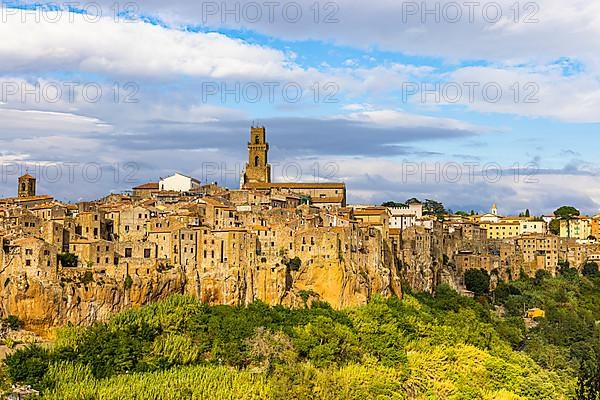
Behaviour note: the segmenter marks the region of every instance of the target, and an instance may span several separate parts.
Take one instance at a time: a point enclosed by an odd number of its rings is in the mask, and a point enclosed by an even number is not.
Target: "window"
[[[151,256],[151,249],[144,249],[144,258],[150,258]]]
[[[25,252],[26,255],[32,255],[33,253],[32,249],[26,249]]]
[[[132,248],[126,248],[125,251],[125,257],[127,258],[131,258],[132,256]]]
[[[31,260],[26,260],[26,266],[31,266]]]
[[[261,157],[257,156],[255,158],[255,167],[258,167],[260,164],[260,158]]]

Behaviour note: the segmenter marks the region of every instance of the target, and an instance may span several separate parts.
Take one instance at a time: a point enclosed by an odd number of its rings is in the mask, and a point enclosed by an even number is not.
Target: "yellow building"
[[[481,228],[486,229],[488,239],[507,239],[516,237],[520,235],[521,229],[519,222],[501,222],[495,223],[484,223],[480,224]]]
[[[527,234],[545,234],[547,230],[547,224],[542,220],[536,220],[531,217],[503,217],[497,222],[483,222],[479,225],[486,230],[488,239],[508,239]]]
[[[560,237],[567,238],[585,240],[592,235],[592,218],[587,217],[583,216],[577,216],[565,221],[564,219],[560,221]]]
[[[545,318],[545,311],[541,309],[537,308],[533,308],[528,310],[526,315],[528,319],[529,318]]]

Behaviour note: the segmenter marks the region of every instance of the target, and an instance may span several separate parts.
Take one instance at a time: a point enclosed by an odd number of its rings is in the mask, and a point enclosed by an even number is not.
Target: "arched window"
[[[255,158],[255,167],[258,167],[260,163],[260,158],[261,157],[257,156]]]
[[[255,139],[255,144],[260,144],[260,140],[259,136],[256,136]]]

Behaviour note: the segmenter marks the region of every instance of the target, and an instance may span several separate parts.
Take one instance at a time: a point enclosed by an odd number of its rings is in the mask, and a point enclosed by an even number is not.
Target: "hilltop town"
[[[0,199],[0,277],[3,287],[0,296],[2,316],[16,315],[31,329],[39,331],[68,323],[89,324],[129,307],[142,305],[179,293],[191,294],[210,304],[244,305],[260,300],[266,303],[299,306],[315,300],[325,300],[337,309],[365,303],[373,294],[402,297],[402,282],[417,291],[433,292],[443,283],[468,296],[474,294],[465,285],[466,270],[485,270],[492,284],[517,279],[523,274],[533,277],[540,269],[554,276],[564,264],[581,272],[587,262],[600,260],[600,216],[580,216],[501,216],[495,204],[487,214],[435,212],[414,198],[405,204],[367,205],[348,205],[345,183],[272,183],[268,156],[269,148],[265,127],[252,127],[248,144],[248,159],[239,190],[229,190],[179,173],[133,188],[130,194],[113,194],[96,201],[66,205],[36,191],[36,178],[28,173],[18,179],[18,197]]]

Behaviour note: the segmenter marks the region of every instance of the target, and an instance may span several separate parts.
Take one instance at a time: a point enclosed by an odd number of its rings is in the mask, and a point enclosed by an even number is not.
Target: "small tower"
[[[271,167],[268,163],[268,154],[269,146],[266,140],[266,131],[264,127],[252,127],[250,133],[250,142],[248,142],[248,162],[246,165],[243,180],[244,186],[249,184],[260,183],[271,183]]]
[[[27,173],[18,179],[18,197],[31,197],[36,195],[36,178]]]
[[[495,216],[499,215],[498,214],[497,206],[495,202],[492,206],[491,210],[491,214]]]

